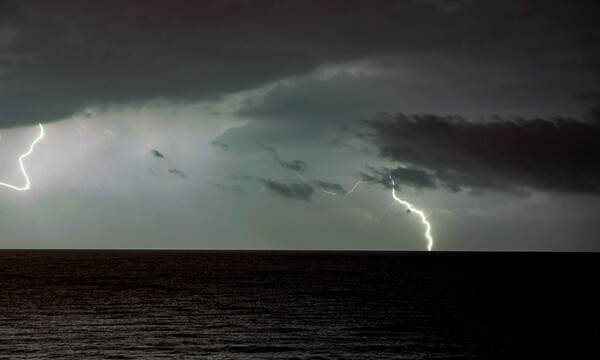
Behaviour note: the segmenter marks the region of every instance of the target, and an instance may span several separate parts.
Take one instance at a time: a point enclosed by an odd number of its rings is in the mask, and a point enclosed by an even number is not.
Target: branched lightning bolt
[[[40,132],[39,136],[31,143],[28,151],[24,154],[19,157],[18,160],[23,175],[26,181],[25,186],[19,187],[1,182],[0,181],[0,185],[10,188],[14,190],[21,191],[30,190],[30,181],[25,169],[23,162],[23,160],[30,155],[33,151],[35,146],[38,142],[44,138],[44,129],[41,123],[39,124]]]
[[[433,239],[430,233],[431,231],[431,224],[427,221],[427,217],[424,212],[416,208],[410,203],[397,197],[395,191],[395,184],[390,172],[389,176],[391,180],[392,186],[392,195],[395,201],[406,206],[410,211],[418,214],[421,218],[422,222],[426,228],[425,236],[428,240],[428,244],[427,248],[429,252],[432,250],[433,243]]]

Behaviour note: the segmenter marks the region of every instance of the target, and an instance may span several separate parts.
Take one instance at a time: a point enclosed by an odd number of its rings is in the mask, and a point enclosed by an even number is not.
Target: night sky
[[[23,161],[32,186],[24,192],[0,186],[0,248],[314,249],[427,250],[425,227],[417,213],[394,201],[391,190],[425,214],[434,239],[433,250],[600,251],[600,31],[597,1],[464,1],[458,0],[338,1],[0,1],[0,182],[21,187],[26,183],[17,161],[39,134],[41,122],[46,135]]]

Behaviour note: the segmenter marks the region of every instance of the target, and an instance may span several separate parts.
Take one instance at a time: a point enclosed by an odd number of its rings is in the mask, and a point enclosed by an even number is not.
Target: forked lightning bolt
[[[428,244],[427,248],[430,252],[432,249],[433,243],[433,239],[430,233],[431,231],[431,224],[427,221],[427,217],[424,212],[416,208],[410,203],[397,197],[395,191],[395,183],[390,173],[390,180],[391,178],[392,188],[392,195],[395,201],[406,206],[410,211],[418,214],[421,218],[422,222],[426,228],[425,236],[428,240]]]
[[[39,136],[32,142],[27,152],[19,157],[18,160],[23,175],[27,183],[22,187],[18,187],[13,185],[0,182],[0,185],[10,188],[14,190],[21,191],[30,190],[30,181],[25,169],[23,162],[23,160],[30,155],[33,151],[35,146],[38,142],[44,138],[44,129],[42,125],[43,124],[39,124],[40,132]]]

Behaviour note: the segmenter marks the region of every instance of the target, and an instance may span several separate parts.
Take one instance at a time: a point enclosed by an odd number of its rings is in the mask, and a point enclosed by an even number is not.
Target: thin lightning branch
[[[358,185],[362,183],[366,183],[367,182],[360,180],[362,181],[359,181],[355,184],[353,188],[347,192],[346,191],[346,195],[351,193],[356,189]]]
[[[352,193],[357,187],[359,184],[364,183],[368,183],[366,182],[361,180],[356,183],[352,188],[352,189],[344,193],[343,194],[343,195],[347,195]],[[329,191],[324,189],[325,188],[320,187],[320,190],[325,193],[329,195],[334,196],[339,195],[339,193]],[[296,171],[296,175],[303,181],[306,183],[311,184],[311,182],[301,175]]]
[[[308,184],[311,184],[311,182],[306,179],[306,178],[301,175],[296,171],[295,170],[296,175],[303,181]],[[337,193],[326,190],[321,187],[320,186],[320,190],[325,193],[332,196],[338,195]]]
[[[395,191],[395,184],[390,172],[389,176],[391,180],[392,186],[392,195],[395,201],[406,206],[410,211],[418,214],[421,218],[422,223],[425,225],[426,229],[425,236],[428,240],[428,245],[427,247],[428,251],[431,251],[433,244],[433,239],[430,233],[431,229],[431,224],[427,221],[427,217],[424,212],[416,208],[410,203],[397,197]]]
[[[380,219],[384,217],[385,217],[385,216],[391,207],[392,206],[396,204],[396,202],[392,202],[394,203],[389,203],[386,207],[383,213],[378,219]]]
[[[41,123],[39,125],[40,129],[40,133],[38,137],[32,142],[29,148],[28,152],[27,152],[19,157],[18,161],[20,165],[21,170],[26,182],[25,186],[19,187],[1,182],[0,181],[0,185],[10,188],[14,190],[21,191],[30,190],[30,181],[25,169],[23,162],[23,159],[29,156],[33,151],[35,146],[38,142],[44,138],[44,129]]]
[[[372,224],[380,220],[385,217],[389,210],[392,206],[397,204],[398,203],[394,201],[394,202],[389,203],[386,207],[384,211],[379,217],[375,217],[372,221],[359,224],[362,226]]]
[[[319,188],[325,193],[333,196],[337,195],[337,193],[326,190],[322,188]]]
[[[309,183],[309,181],[301,175],[297,172],[299,171],[295,171],[296,175],[303,181],[307,183]]]

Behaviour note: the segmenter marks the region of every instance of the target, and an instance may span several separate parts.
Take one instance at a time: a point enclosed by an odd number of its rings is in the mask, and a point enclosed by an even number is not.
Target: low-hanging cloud
[[[458,116],[416,115],[412,116],[383,114],[378,118],[365,122],[373,132],[368,136],[378,147],[383,157],[420,167],[435,176],[436,180],[452,189],[464,187],[481,190],[516,190],[528,188],[550,191],[589,193],[600,193],[600,120],[585,121],[571,119],[507,119],[494,118],[488,122],[479,123],[469,122]],[[432,177],[413,173],[411,177],[424,185],[430,181],[429,188],[434,184]]]
[[[310,185],[305,183],[300,182],[296,182],[286,183],[275,180],[260,178],[256,179],[269,190],[272,194],[287,198],[303,200],[309,201],[311,196],[314,192],[314,188]]]

